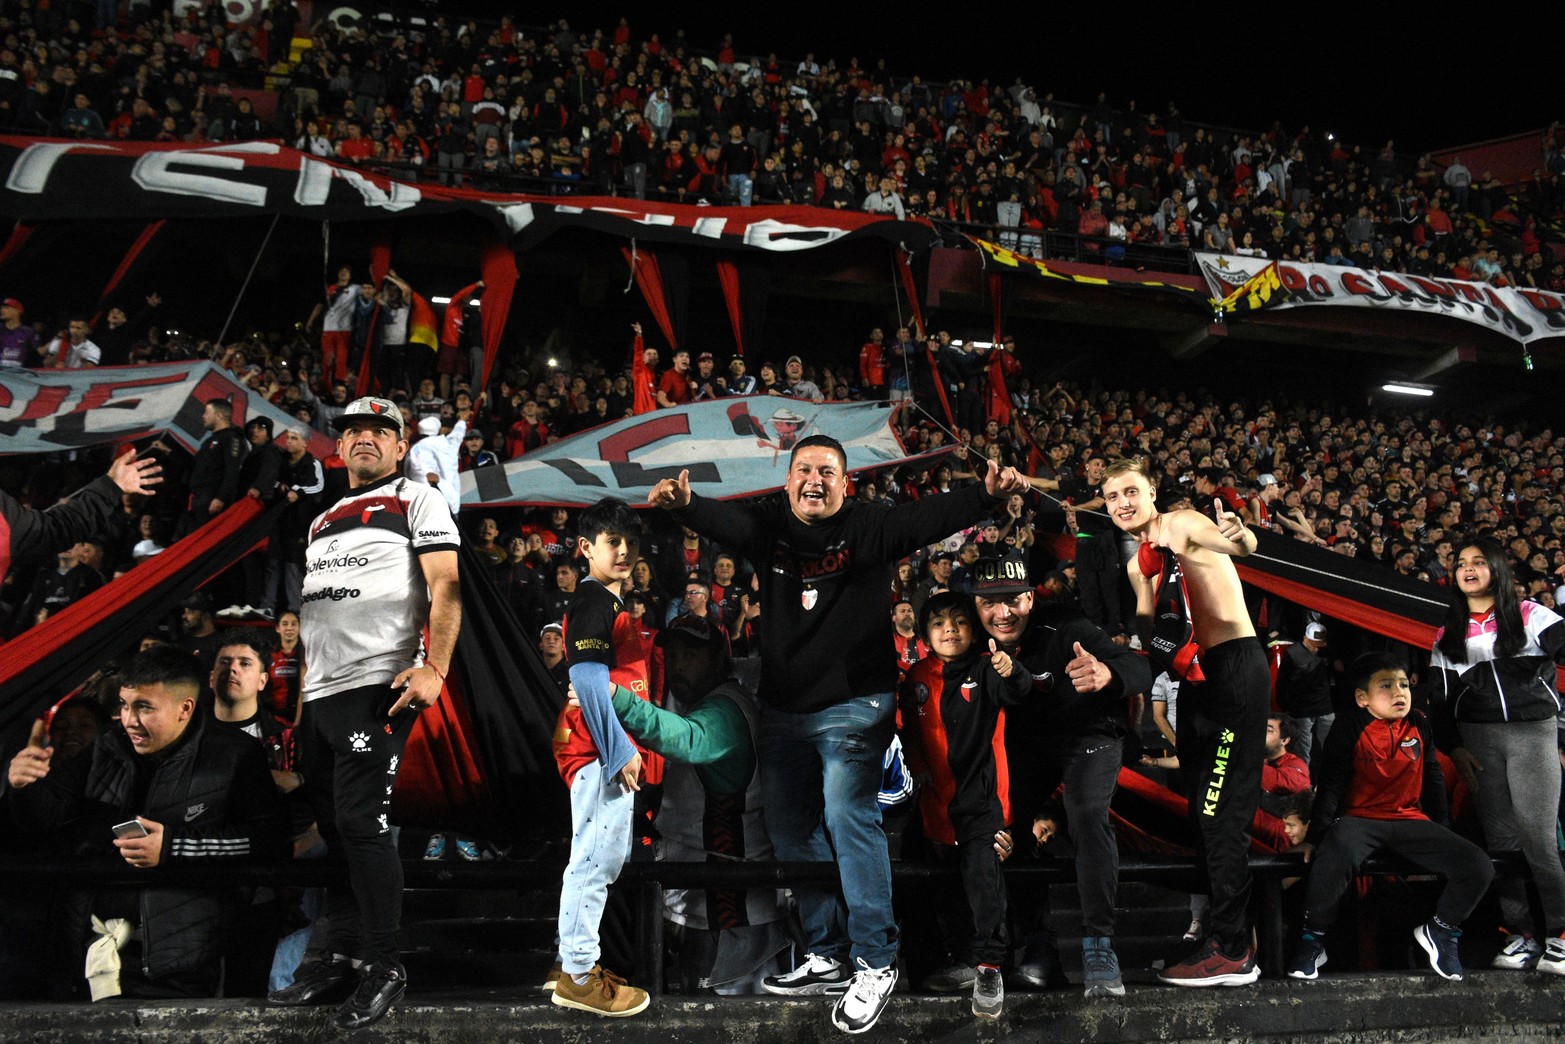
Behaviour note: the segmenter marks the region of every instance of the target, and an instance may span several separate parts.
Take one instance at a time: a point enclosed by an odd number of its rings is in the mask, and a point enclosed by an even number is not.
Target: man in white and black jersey
[[[348,467],[349,490],[311,524],[301,610],[302,641],[310,651],[302,689],[301,758],[309,767],[308,790],[323,838],[348,864],[350,884],[327,888],[327,913],[331,925],[325,950],[312,954],[289,987],[270,993],[272,1003],[298,1006],[358,982],[333,1019],[340,1028],[355,1029],[379,1020],[404,993],[407,981],[396,950],[404,878],[389,824],[390,797],[403,750],[417,712],[439,699],[460,624],[459,535],[450,512],[437,490],[404,479],[400,465],[409,448],[401,411],[389,400],[367,397],[352,402],[334,424],[340,434],[337,451]]]

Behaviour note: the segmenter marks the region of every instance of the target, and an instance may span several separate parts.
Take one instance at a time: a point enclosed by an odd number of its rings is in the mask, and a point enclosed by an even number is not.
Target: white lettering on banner
[[[26,147],[18,157],[6,181],[6,188],[11,191],[32,194],[42,193],[55,165],[62,156],[73,151],[116,151],[114,146],[80,142],[54,143],[35,143]]]
[[[727,218],[698,218],[693,228],[694,234],[715,239],[720,237],[727,223]]]
[[[182,150],[169,152],[149,152],[138,158],[133,168],[131,178],[138,186],[149,191],[180,195],[197,196],[218,201],[258,207],[266,206],[267,191],[264,186],[232,181],[223,178],[172,170],[174,163],[223,171],[244,171],[245,159],[235,156]]]
[[[795,225],[773,220],[763,220],[749,225],[744,229],[743,240],[745,245],[777,251],[794,251],[816,248],[848,234],[847,229],[816,226]]]
[[[512,234],[516,234],[532,223],[536,217],[531,203],[522,204],[494,204],[495,208],[505,222],[508,229]]]
[[[294,200],[302,206],[322,206],[327,203],[332,179],[338,179],[348,184],[358,192],[367,206],[393,212],[404,210],[414,206],[423,198],[422,192],[415,186],[394,181],[390,182],[389,193],[359,172],[335,167],[308,156],[301,156],[300,175],[294,193]]]
[[[677,219],[672,215],[666,215],[606,206],[582,207],[571,205],[556,205],[555,209],[557,213],[578,215],[595,214],[604,215],[650,226],[674,227]]]

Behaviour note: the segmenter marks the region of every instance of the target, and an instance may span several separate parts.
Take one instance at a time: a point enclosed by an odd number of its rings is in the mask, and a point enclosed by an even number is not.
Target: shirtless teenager
[[[1269,671],[1247,611],[1232,558],[1247,556],[1257,547],[1257,537],[1217,500],[1211,517],[1194,510],[1159,511],[1154,503],[1156,485],[1144,462],[1122,459],[1105,468],[1103,483],[1104,508],[1117,526],[1142,541],[1127,570],[1137,597],[1137,627],[1154,666],[1181,680],[1177,741],[1190,816],[1200,843],[1211,895],[1206,937],[1195,954],[1160,971],[1161,981],[1180,986],[1246,985],[1259,977],[1246,909],[1251,885],[1247,867],[1248,829],[1258,804],[1269,706]]]

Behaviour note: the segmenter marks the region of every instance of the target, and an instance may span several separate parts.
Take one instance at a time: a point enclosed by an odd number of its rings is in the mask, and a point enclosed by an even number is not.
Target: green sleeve
[[[687,715],[683,716],[657,707],[649,701],[638,698],[622,687],[615,687],[614,710],[628,732],[643,746],[674,761],[697,765],[714,764],[748,744],[748,726],[743,713],[730,697],[710,696]]]

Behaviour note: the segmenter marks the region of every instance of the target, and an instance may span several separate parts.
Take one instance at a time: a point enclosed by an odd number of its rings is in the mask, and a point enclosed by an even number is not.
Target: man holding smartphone
[[[269,993],[271,1003],[293,1007],[352,989],[333,1017],[338,1028],[357,1029],[380,1020],[407,989],[397,944],[404,878],[389,820],[391,795],[406,741],[418,712],[440,698],[460,624],[459,535],[451,512],[437,489],[405,479],[399,468],[409,449],[401,410],[388,400],[366,396],[352,402],[332,424],[340,434],[337,453],[346,462],[349,489],[310,525],[301,608],[301,640],[308,652],[301,694],[300,757],[309,781],[305,787],[328,851],[347,862],[350,884],[328,886],[326,912],[330,926],[326,949],[310,955],[290,986]]]
[[[7,804],[18,826],[44,833],[69,832],[73,851],[116,855],[135,868],[282,854],[285,845],[286,819],[259,744],[235,731],[216,728],[195,709],[203,675],[197,660],[177,647],[157,646],[137,655],[121,676],[119,714],[122,730],[104,730],[92,747],[56,765],[44,720],[35,721],[28,743],[9,763]],[[81,975],[83,954],[88,956],[88,984],[93,1000],[123,995],[135,997],[214,996],[221,981],[221,957],[228,948],[223,925],[240,904],[238,891],[220,886],[208,889],[166,888],[72,893],[66,897],[69,967],[50,972],[63,980]],[[129,942],[132,927],[139,927],[139,941]]]

